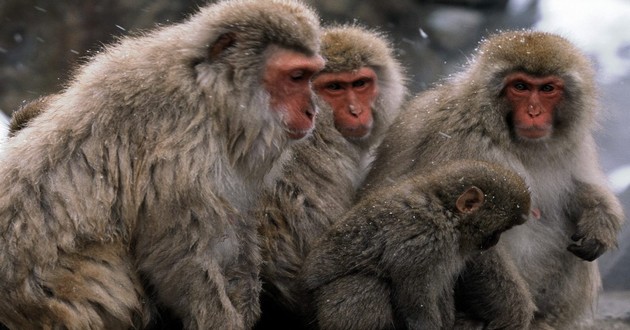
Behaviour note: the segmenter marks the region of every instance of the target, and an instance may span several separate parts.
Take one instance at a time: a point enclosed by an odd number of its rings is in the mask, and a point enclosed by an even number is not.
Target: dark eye
[[[340,84],[335,82],[333,82],[326,85],[326,89],[335,91],[340,90],[342,89]]]
[[[521,91],[527,90],[527,85],[525,83],[521,82],[517,82],[513,85],[514,89]]]
[[[355,81],[352,84],[353,87],[362,87],[366,85],[367,83],[367,81],[363,79]]]
[[[304,79],[306,77],[306,73],[302,70],[295,70],[290,73],[290,76],[291,80],[295,81],[299,81]]]
[[[543,92],[550,92],[554,90],[555,89],[553,85],[549,84],[546,84],[544,85],[539,89]]]

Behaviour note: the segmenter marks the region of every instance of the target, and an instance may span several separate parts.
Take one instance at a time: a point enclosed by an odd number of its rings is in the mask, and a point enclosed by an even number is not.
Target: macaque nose
[[[350,104],[349,107],[349,112],[353,115],[354,115],[358,116],[362,111],[360,106],[357,106],[353,104]]]
[[[540,105],[536,104],[530,104],[528,107],[528,114],[533,118],[538,117],[541,113],[542,115],[542,108]]]

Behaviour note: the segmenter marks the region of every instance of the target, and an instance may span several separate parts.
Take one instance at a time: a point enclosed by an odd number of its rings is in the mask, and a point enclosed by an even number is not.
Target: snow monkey
[[[326,231],[353,203],[355,192],[363,177],[365,165],[372,149],[378,142],[396,114],[406,93],[404,73],[394,54],[389,40],[381,33],[356,25],[341,25],[324,29],[322,35],[321,54],[326,60],[326,66],[314,79],[313,84],[321,105],[313,136],[293,148],[293,157],[285,167],[284,172],[262,198],[258,218],[262,220],[260,230],[262,241],[264,262],[261,274],[263,280],[262,315],[258,328],[276,328],[289,322],[289,315],[294,316],[295,328],[305,328],[304,310],[310,308],[303,298],[300,284],[296,278],[306,255],[310,250],[314,241]]]
[[[554,34],[524,30],[499,33],[483,41],[465,70],[421,94],[404,106],[379,148],[374,165],[366,181],[364,191],[379,190],[402,177],[423,173],[455,159],[472,158],[499,163],[511,168],[525,178],[532,195],[532,220],[507,233],[496,249],[471,260],[457,290],[459,308],[485,323],[487,328],[525,328],[533,319],[532,328],[548,326],[559,329],[573,328],[593,310],[600,282],[596,259],[603,253],[617,245],[617,238],[623,219],[620,203],[608,188],[599,164],[593,135],[598,110],[594,74],[591,64],[579,49],[562,37]]]
[[[317,322],[322,329],[452,329],[455,321],[454,285],[457,277],[470,256],[494,246],[503,232],[524,222],[530,210],[530,198],[527,186],[521,177],[512,171],[490,163],[478,161],[458,161],[435,169],[431,174],[421,173],[364,196],[324,237],[311,252],[305,262],[304,271],[307,286],[313,293],[317,308]],[[391,308],[380,308],[379,302],[391,299]]]
[[[108,47],[81,67],[63,91],[43,101],[43,108],[21,131],[9,140],[0,161],[0,230],[0,322],[13,329],[38,328],[88,329],[93,328],[140,328],[151,324],[155,305],[172,311],[187,329],[250,329],[258,318],[260,286],[259,273],[261,259],[256,223],[246,216],[275,166],[284,159],[284,150],[313,131],[316,111],[310,78],[323,68],[324,60],[319,54],[320,35],[319,18],[312,9],[299,2],[286,0],[231,0],[208,5],[182,23],[163,27],[139,36],[125,38]]]

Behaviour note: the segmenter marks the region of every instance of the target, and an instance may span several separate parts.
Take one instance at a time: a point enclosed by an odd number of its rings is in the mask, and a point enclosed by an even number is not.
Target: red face
[[[331,73],[323,73],[316,77],[314,81],[314,86],[316,93],[328,103],[332,108],[334,112],[334,119],[336,128],[344,137],[351,138],[361,138],[367,136],[371,131],[373,124],[372,106],[378,94],[377,75],[371,68],[364,67],[356,71]]]
[[[271,98],[271,107],[282,114],[285,127],[291,139],[299,139],[307,135],[313,128],[316,111],[312,102],[312,93],[310,82],[312,76],[323,68],[325,62],[320,55],[310,56],[294,51],[278,48],[272,50],[267,60],[263,80],[264,85]]]
[[[562,79],[556,76],[536,77],[523,73],[514,73],[506,77],[505,82],[505,90],[506,96],[512,105],[513,117],[513,125],[517,136],[527,139],[538,139],[550,136],[553,131],[553,114],[558,103],[562,100],[564,88],[564,83]]]

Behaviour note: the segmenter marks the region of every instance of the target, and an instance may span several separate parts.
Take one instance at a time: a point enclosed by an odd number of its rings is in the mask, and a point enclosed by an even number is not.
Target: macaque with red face
[[[310,79],[325,65],[319,53],[320,37],[319,16],[299,1],[279,0],[227,0],[208,5],[185,21],[137,36],[125,38],[106,48],[80,67],[62,92],[33,102],[31,109],[15,120],[27,124],[8,141],[0,162],[0,270],[0,322],[12,329],[123,329],[152,327],[165,318],[154,314],[155,310],[168,311],[188,329],[250,329],[260,314],[259,300],[261,256],[256,222],[247,215],[268,179],[272,180],[287,157],[286,149],[313,131],[317,109]]]
[[[372,68],[368,67],[363,67],[353,71],[339,72],[328,72],[320,74],[314,81],[314,87],[317,94],[333,108],[335,126],[340,133],[345,137],[349,139],[360,139],[364,138],[370,134],[373,123],[373,107],[379,92],[378,87],[378,77]]]

